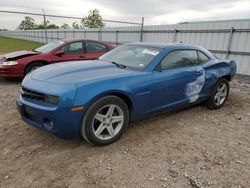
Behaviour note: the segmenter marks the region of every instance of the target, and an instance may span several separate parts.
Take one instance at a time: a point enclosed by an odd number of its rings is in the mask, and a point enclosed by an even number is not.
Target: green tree
[[[1,31],[8,31],[8,29],[3,28],[1,29],[0,30]]]
[[[103,20],[101,15],[100,14],[98,9],[93,9],[95,10],[90,10],[88,16],[85,16],[81,21],[83,26],[87,27],[88,28],[103,28],[104,26]]]
[[[31,30],[36,28],[35,20],[31,17],[29,16],[25,16],[24,21],[23,19],[18,27],[18,29],[23,30]]]
[[[67,23],[63,23],[63,26],[62,24],[60,28],[63,29],[70,29],[70,27]]]
[[[82,28],[77,22],[73,22],[72,25],[73,30],[74,29],[78,29]]]
[[[49,29],[60,29],[58,28],[60,27],[55,24],[50,24],[50,21],[48,20],[46,20],[46,28]],[[45,29],[44,22],[43,22],[40,24],[36,25],[36,29]]]
[[[48,26],[47,24],[47,29],[60,29],[58,28],[60,27],[55,24],[49,24]]]

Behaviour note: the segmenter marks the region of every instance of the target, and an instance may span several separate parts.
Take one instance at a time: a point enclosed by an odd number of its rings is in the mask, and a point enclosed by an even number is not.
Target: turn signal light
[[[71,111],[79,111],[84,109],[84,106],[80,106],[78,107],[73,107],[72,106]]]

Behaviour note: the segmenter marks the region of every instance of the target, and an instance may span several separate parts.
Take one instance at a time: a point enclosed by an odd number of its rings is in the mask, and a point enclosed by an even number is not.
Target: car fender
[[[77,90],[76,98],[75,99],[74,106],[84,106],[86,110],[93,102],[106,95],[113,94],[119,96],[123,96],[128,99],[132,106],[131,119],[135,118],[134,117],[143,115],[146,112],[150,110],[151,106],[151,99],[152,75],[151,73],[143,73],[134,77],[130,77],[110,79],[98,81],[91,81],[87,84],[88,83],[81,83],[77,84],[78,89]]]
[[[96,87],[94,88],[90,88],[87,86],[79,88],[80,87],[78,87],[76,96],[74,104],[74,106],[83,106],[86,108],[87,108],[95,101],[103,97],[104,96],[111,94],[116,94],[114,93],[120,94],[125,96],[131,101],[133,101],[133,95],[131,89],[127,88],[129,87],[120,86],[120,87],[116,85],[116,87],[113,86],[112,83],[107,83],[105,84],[96,84]]]

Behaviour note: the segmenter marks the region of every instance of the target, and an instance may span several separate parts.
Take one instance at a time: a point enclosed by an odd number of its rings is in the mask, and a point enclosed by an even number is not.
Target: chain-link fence
[[[141,23],[104,20],[104,21],[111,21],[118,24],[123,24],[119,27],[108,27],[92,29],[65,29],[41,30],[34,30],[22,31],[18,30],[12,31],[4,31],[0,32],[0,35],[9,37],[22,39],[45,43],[57,40],[61,40],[71,38],[85,38],[105,41],[116,44],[116,45],[131,42],[137,42],[141,41],[146,42],[156,42],[171,43],[180,42],[199,45],[204,47],[220,57],[225,58],[234,59],[238,65],[238,73],[243,74],[250,75],[250,19],[242,20],[236,20],[205,22],[166,25],[144,26],[144,22],[143,18]]]

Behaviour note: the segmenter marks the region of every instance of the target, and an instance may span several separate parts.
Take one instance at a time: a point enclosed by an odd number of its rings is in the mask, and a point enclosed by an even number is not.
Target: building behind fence
[[[116,44],[121,44],[131,42],[137,42],[141,41],[146,42],[158,42],[167,43],[180,42],[199,45],[204,47],[212,52],[220,58],[227,58],[235,60],[237,62],[239,74],[250,75],[250,20],[231,20],[226,21],[198,22],[170,25],[145,26],[143,27],[139,26],[119,27],[96,29],[70,29],[64,30],[60,29],[52,30],[47,30],[47,41],[50,42],[52,41],[70,38],[86,38],[107,41]],[[28,31],[4,31],[0,32],[0,35],[15,38],[22,39],[44,43],[46,42],[45,30],[30,30]]]

